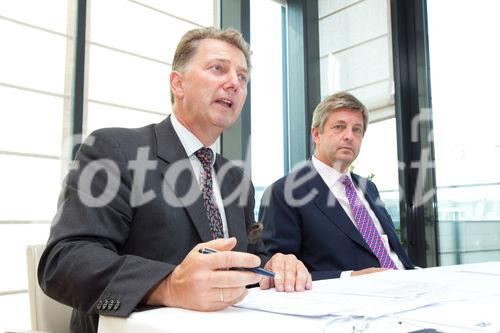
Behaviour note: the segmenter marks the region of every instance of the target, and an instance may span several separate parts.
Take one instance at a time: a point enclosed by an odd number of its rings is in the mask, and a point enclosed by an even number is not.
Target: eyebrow
[[[229,59],[225,58],[220,58],[216,57],[209,61],[217,61],[222,62],[226,64],[231,63],[231,61]],[[247,75],[249,72],[248,68],[243,67],[238,65],[238,70],[241,71],[245,72]]]
[[[346,124],[348,123],[344,120],[336,120],[332,125],[341,123],[342,124]],[[360,123],[356,123],[352,125],[355,126],[359,126],[363,128],[364,126],[364,125]]]

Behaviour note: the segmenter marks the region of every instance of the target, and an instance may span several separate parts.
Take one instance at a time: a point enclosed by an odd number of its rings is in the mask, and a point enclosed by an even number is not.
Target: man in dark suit
[[[371,273],[389,269],[408,269],[414,267],[399,242],[394,225],[380,198],[378,191],[374,183],[349,172],[349,167],[358,155],[368,122],[368,113],[364,105],[349,93],[341,92],[326,97],[314,111],[311,132],[315,147],[312,159],[272,185],[263,196],[260,213],[260,219],[264,226],[263,240],[269,255],[280,252],[293,254],[303,262],[312,274],[313,279],[324,279]]]
[[[71,332],[97,332],[98,314],[125,317],[142,305],[163,305],[206,311],[223,309],[245,298],[247,285],[258,283],[263,289],[275,286],[277,290],[298,291],[311,288],[311,278],[304,265],[292,255],[276,254],[269,259],[265,256],[261,239],[247,234],[254,229],[254,188],[242,171],[222,156],[214,154],[215,142],[223,130],[235,122],[245,101],[250,68],[249,48],[239,32],[232,29],[222,30],[203,28],[187,32],[178,45],[173,61],[170,82],[174,113],[161,123],[135,129],[103,129],[92,133],[80,149],[65,183],[46,249],[41,259],[38,272],[40,285],[49,296],[74,308],[71,324]],[[277,274],[276,280],[247,271],[228,269],[234,267],[253,267],[264,265]],[[207,255],[198,252],[206,246],[221,252]]]

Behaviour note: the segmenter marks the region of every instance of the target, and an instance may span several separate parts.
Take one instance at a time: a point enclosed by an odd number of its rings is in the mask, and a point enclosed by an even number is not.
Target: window
[[[498,125],[500,118],[496,101],[497,91],[497,79],[500,75],[500,67],[498,63],[500,52],[494,41],[500,33],[500,25],[496,16],[500,9],[500,4],[495,1],[478,1],[473,4],[463,1],[427,0],[432,93],[432,104],[435,156],[435,168],[437,188],[439,244],[439,259],[441,265],[500,260],[500,177],[498,173],[500,162],[500,137],[498,133]],[[453,15],[449,14],[453,6]]]
[[[137,127],[162,121],[171,111],[169,79],[171,64],[177,43],[185,32],[198,27],[214,25],[214,3],[210,1],[184,1],[173,6],[171,2],[148,0],[131,1],[121,0],[89,1],[89,33],[87,46],[88,50],[88,89],[86,134],[101,127]]]
[[[283,41],[285,37],[283,26],[285,7],[280,3],[270,0],[251,2],[250,9],[252,61],[251,86],[251,125],[252,130],[251,141],[251,163],[252,179],[256,192],[256,217],[261,197],[266,188],[284,175],[286,156],[284,134],[284,118],[286,110],[283,103],[286,92],[284,84],[284,62]]]
[[[354,172],[364,177],[372,175],[382,198],[395,224],[399,228],[399,193],[397,148],[393,85],[392,42],[391,38],[389,1],[385,0],[340,1],[318,0],[318,7],[320,47],[321,91],[322,99],[328,95],[340,91],[348,91],[358,98],[369,109],[370,121],[358,158],[353,162]]]
[[[66,88],[72,77],[66,68],[72,41],[67,24],[71,9],[67,0],[40,1],[32,0],[13,0],[0,2],[0,44],[2,48],[0,55],[0,123],[0,185],[0,265],[4,268],[0,277],[0,332],[7,328],[29,328],[29,309],[27,292],[26,249],[28,244],[46,243],[51,219],[55,213],[58,194],[62,178],[61,167],[64,154],[62,149],[63,135],[63,121],[69,94]]]
[[[379,191],[381,198],[385,205],[398,231],[400,230],[399,197],[398,166],[396,130],[396,125],[395,118],[391,118],[377,122],[370,123],[364,136],[360,154],[354,164],[354,172],[366,177],[373,177],[372,180],[376,185]]]

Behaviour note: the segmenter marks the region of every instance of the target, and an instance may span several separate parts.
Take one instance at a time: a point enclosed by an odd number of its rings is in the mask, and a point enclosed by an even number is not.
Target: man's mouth
[[[233,103],[231,100],[225,99],[224,98],[216,100],[216,104],[217,103],[225,107],[230,108],[232,107]]]

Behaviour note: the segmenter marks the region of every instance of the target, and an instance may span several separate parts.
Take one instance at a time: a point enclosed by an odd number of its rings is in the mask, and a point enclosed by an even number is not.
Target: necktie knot
[[[341,181],[342,181],[342,182],[345,186],[346,187],[352,188],[353,186],[352,182],[350,178],[351,177],[345,176],[344,175]]]
[[[211,149],[206,147],[202,147],[194,153],[195,155],[200,161],[203,167],[204,168],[211,167],[213,159],[213,153]]]

